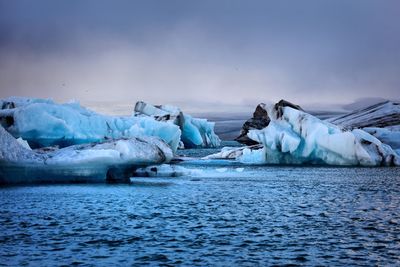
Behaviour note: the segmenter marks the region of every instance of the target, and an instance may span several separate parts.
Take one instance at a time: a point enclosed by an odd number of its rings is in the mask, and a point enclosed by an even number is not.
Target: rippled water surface
[[[213,166],[194,166],[190,168],[200,168],[205,172],[197,177],[157,178],[134,178],[131,185],[61,185],[6,187],[0,188],[0,263],[6,265],[21,265],[46,266],[79,264],[86,265],[180,265],[193,266],[222,265],[245,266],[283,264],[306,265],[400,265],[400,168],[333,168],[311,167],[246,167],[242,169],[233,166],[223,169]]]

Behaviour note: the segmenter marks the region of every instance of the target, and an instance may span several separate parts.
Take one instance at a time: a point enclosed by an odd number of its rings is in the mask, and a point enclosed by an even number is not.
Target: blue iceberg
[[[172,123],[158,121],[151,117],[131,116],[110,116],[102,115],[81,106],[75,102],[63,104],[58,104],[51,100],[22,98],[10,98],[0,101],[0,122],[3,127],[16,138],[20,137],[25,140],[33,147],[44,147],[57,145],[62,147],[93,142],[102,142],[107,140],[136,137],[153,136],[161,138],[175,151],[180,143],[181,131],[178,126]]]
[[[81,106],[76,102],[58,104],[49,99],[13,98],[0,100],[0,124],[16,138],[20,137],[27,141],[32,147],[44,147],[57,145],[61,147],[92,142],[102,142],[106,140],[146,136],[155,136],[161,138],[175,151],[179,147],[191,148],[196,147],[218,147],[221,141],[214,132],[214,123],[203,119],[199,119],[183,113],[176,107],[166,105],[160,106],[154,106],[141,102],[135,104],[135,113],[131,116],[112,116],[102,115]]]
[[[184,114],[179,108],[173,106],[165,105],[156,106],[140,101],[135,104],[135,115],[155,118],[157,120],[171,122],[176,125],[178,125],[182,132],[181,139],[185,148],[208,147],[218,147],[220,144],[220,140],[214,131],[214,122],[210,122],[205,119],[194,118],[188,114]]]

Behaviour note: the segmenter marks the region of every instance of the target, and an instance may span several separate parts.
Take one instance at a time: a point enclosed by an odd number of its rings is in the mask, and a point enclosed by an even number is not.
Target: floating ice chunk
[[[138,137],[129,139],[111,140],[100,143],[92,143],[80,145],[75,145],[60,149],[53,149],[48,152],[41,150],[37,151],[28,149],[23,146],[2,127],[0,125],[0,183],[4,184],[13,183],[64,182],[95,182],[118,181],[126,181],[136,168],[152,164],[157,164],[170,161],[173,157],[173,153],[170,147],[164,142],[158,138],[154,137]]]
[[[235,168],[236,172],[243,172],[244,170],[244,168],[236,168],[236,170]]]
[[[229,169],[225,167],[223,168],[216,168],[215,170],[220,173],[221,173],[225,172]]]
[[[327,122],[322,121],[315,117],[302,111],[289,107],[282,107],[270,106],[268,111],[271,121],[267,127],[261,130],[250,130],[248,136],[255,141],[265,145],[265,163],[281,163],[294,164],[307,163],[337,165],[360,165],[367,166],[390,165],[399,164],[399,159],[393,150],[388,146],[382,143],[376,138],[362,130],[344,131],[340,128]],[[256,152],[250,152],[251,156]]]
[[[261,149],[261,146],[260,145],[257,145],[249,147],[223,147],[220,152],[206,156],[202,158],[203,160],[216,159],[236,159],[243,154],[243,150],[247,148],[256,147],[254,146],[260,147]]]
[[[21,137],[26,140],[32,147],[44,147],[56,145],[63,147],[76,144],[81,144],[91,142],[100,142],[111,139],[115,139],[146,136],[154,136],[159,137],[169,144],[175,152],[180,141],[181,132],[178,126],[171,123],[160,122],[148,117],[122,116],[105,116],[84,108],[77,103],[57,104],[50,100],[31,99],[21,98],[10,98],[12,99],[2,100],[2,110],[0,110],[0,120],[2,125],[16,138]]]
[[[157,120],[170,122],[179,126],[182,132],[181,140],[182,140],[186,148],[203,147],[217,147],[220,143],[220,139],[214,132],[214,122],[209,122],[205,119],[193,118],[192,116],[182,113],[180,109],[176,107],[167,105],[156,106],[140,101],[135,104],[135,115],[149,116],[153,117]]]
[[[144,168],[140,168],[135,171],[134,176],[137,177],[171,177],[188,176],[192,176],[197,175],[202,171],[198,170],[190,169],[180,166],[167,164],[161,164],[163,165],[159,165],[149,166]]]
[[[265,163],[266,159],[265,147],[260,147],[262,148],[258,149],[244,148],[243,151],[242,155],[239,156],[239,161],[243,163],[250,164],[261,164]]]
[[[313,164],[346,165],[379,166],[399,165],[400,161],[399,157],[391,147],[383,143],[373,136],[362,130],[356,129],[349,131],[344,131],[339,127],[308,114],[301,110],[290,107],[290,106],[277,105],[271,106],[267,106],[270,121],[267,127],[259,130],[249,130],[247,136],[259,144],[254,146],[235,148],[224,148],[218,153],[206,157],[206,159],[235,159],[243,163],[250,164]]]
[[[253,146],[235,147],[223,147],[220,152],[206,156],[201,159],[205,160],[228,159],[233,159],[238,160],[243,163],[250,164],[264,164],[266,160],[266,156],[265,147],[261,145],[251,145]]]
[[[207,147],[216,147],[220,145],[220,140],[218,136],[214,133],[214,129],[215,123],[213,122],[209,122],[205,119],[194,118],[189,115],[184,115],[184,121],[182,135],[182,139],[186,147],[190,148],[191,147],[200,147],[198,146]]]

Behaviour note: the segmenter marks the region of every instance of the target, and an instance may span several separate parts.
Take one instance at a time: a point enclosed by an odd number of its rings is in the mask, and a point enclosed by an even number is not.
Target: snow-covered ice
[[[390,146],[384,144],[375,137],[360,129],[355,129],[351,131],[346,131],[339,127],[328,122],[323,121],[311,115],[288,106],[270,105],[268,108],[268,113],[271,120],[268,126],[260,130],[250,130],[248,134],[249,138],[263,145],[261,148],[247,147],[242,148],[224,149],[218,154],[207,157],[210,158],[229,158],[233,157],[243,163],[260,164],[313,164],[346,165],[378,166],[399,165],[400,161],[399,157]]]
[[[341,116],[328,119],[328,121],[332,123],[348,129],[355,129],[359,128],[369,133],[385,144],[391,146],[394,150],[399,151],[400,149],[400,104],[395,102],[386,101],[358,110],[357,110]]]
[[[391,126],[383,128],[371,127],[367,127],[362,129],[375,137],[385,144],[389,145],[391,147],[396,151],[399,156],[400,154],[400,125],[396,125],[398,126]]]
[[[43,150],[31,150],[24,146],[0,126],[0,183],[26,183],[49,182],[101,182],[127,179],[133,172],[138,167],[154,164],[159,164],[170,161],[173,157],[173,153],[170,147],[163,141],[155,137],[138,137],[127,139],[111,140],[100,143],[92,143],[79,145],[75,145],[60,149],[54,149],[47,152]]]
[[[137,102],[135,106],[135,113],[130,116],[112,116],[102,115],[81,106],[76,101],[63,104],[58,104],[49,99],[42,99],[14,97],[0,100],[0,124],[16,138],[20,137],[27,141],[32,147],[43,147],[57,145],[63,147],[71,145],[93,142],[101,142],[105,140],[145,136],[157,136],[164,140],[175,151],[183,146],[187,148],[200,147],[218,147],[221,141],[214,132],[214,123],[182,113],[179,108],[167,105],[155,106],[142,102]]]

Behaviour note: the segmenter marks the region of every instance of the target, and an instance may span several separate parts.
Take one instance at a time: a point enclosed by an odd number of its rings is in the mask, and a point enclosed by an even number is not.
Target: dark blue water
[[[196,177],[160,178],[136,178],[131,185],[63,185],[8,187],[0,188],[0,264],[5,265],[49,266],[78,264],[87,265],[177,265],[194,266],[220,265],[245,266],[282,264],[305,265],[340,265],[345,266],[400,265],[400,168],[369,168],[263,167],[247,168],[243,171],[230,167],[219,174],[209,175],[214,167],[207,167],[203,175]]]

